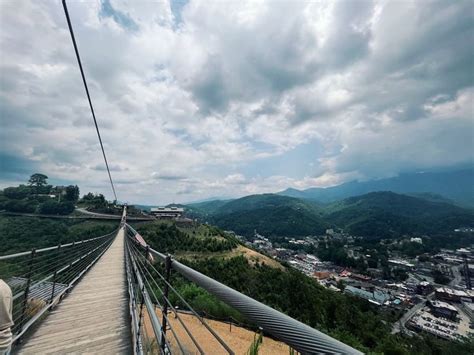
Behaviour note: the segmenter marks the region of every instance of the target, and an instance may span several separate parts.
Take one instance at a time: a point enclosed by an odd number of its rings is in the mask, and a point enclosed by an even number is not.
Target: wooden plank
[[[130,325],[128,310],[128,296],[125,272],[124,247],[124,230],[120,229],[113,243],[99,260],[75,287],[72,291],[45,319],[19,350],[19,354],[85,354],[127,354],[132,353]]]

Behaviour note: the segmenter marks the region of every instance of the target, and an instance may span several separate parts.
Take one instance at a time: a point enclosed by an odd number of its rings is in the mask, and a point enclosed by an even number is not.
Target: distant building
[[[458,314],[458,310],[453,306],[445,302],[439,301],[428,301],[427,304],[429,307],[432,314],[438,317],[442,317],[454,320],[456,319]]]
[[[474,292],[468,290],[468,291],[457,290],[445,287],[441,287],[436,289],[435,294],[437,299],[440,300],[456,302],[462,302],[460,301],[468,302],[472,302],[474,298]]]
[[[348,270],[345,269],[339,273],[339,276],[342,277],[349,277],[353,274]]]
[[[366,299],[370,302],[378,305],[382,305],[387,304],[390,298],[390,295],[381,290],[374,289],[373,291],[369,291],[355,287],[351,286],[346,286],[344,290],[344,293],[353,295]]]
[[[151,208],[150,213],[158,218],[167,219],[175,219],[181,217],[184,212],[184,208],[176,207],[158,207],[154,208]]]
[[[412,269],[415,265],[405,260],[397,259],[389,259],[388,261],[390,265],[400,267],[406,269]]]
[[[470,232],[474,232],[474,228],[472,227],[462,227],[460,228],[454,229],[455,232],[466,232],[464,233]]]
[[[456,250],[456,254],[461,255],[465,255],[463,254],[467,255],[471,254],[471,250],[468,248],[460,248]]]
[[[286,259],[290,257],[291,255],[291,250],[290,250],[283,248],[276,248],[277,257],[281,259]]]
[[[423,295],[427,295],[431,293],[432,292],[434,288],[430,283],[426,281],[422,281],[416,286],[416,290],[417,294]]]

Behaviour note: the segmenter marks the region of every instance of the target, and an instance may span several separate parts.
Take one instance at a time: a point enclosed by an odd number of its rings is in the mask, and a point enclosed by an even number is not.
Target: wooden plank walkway
[[[73,289],[71,293],[42,321],[36,330],[19,350],[19,354],[128,354],[132,353],[127,289],[124,260],[124,230],[122,227],[110,247],[92,268],[85,275]]]

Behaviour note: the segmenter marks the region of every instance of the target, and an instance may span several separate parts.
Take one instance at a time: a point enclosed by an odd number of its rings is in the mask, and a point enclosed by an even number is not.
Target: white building
[[[176,207],[158,207],[154,208],[151,208],[150,213],[155,216],[159,218],[168,219],[173,219],[181,217],[181,216],[184,212],[184,208]]]

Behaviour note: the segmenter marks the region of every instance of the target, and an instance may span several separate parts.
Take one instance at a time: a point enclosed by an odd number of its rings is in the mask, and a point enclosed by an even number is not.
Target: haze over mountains
[[[350,197],[377,191],[390,191],[405,194],[426,194],[432,194],[439,195],[456,203],[467,206],[474,207],[474,167],[455,171],[418,173],[402,174],[396,177],[362,182],[354,181],[333,187],[323,188],[312,188],[300,190],[289,188],[277,194],[293,197],[308,199],[313,199],[322,202],[331,202]]]

